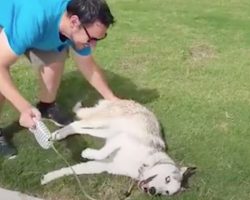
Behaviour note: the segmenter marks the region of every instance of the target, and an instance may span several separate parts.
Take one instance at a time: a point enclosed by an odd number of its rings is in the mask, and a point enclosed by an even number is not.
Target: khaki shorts
[[[66,59],[68,56],[69,49],[67,47],[60,52],[48,51],[44,51],[35,49],[31,49],[25,52],[26,57],[28,58],[32,65],[37,67],[48,66],[48,65],[56,62],[60,62],[64,63]],[[0,28],[0,34],[2,30],[2,29],[1,25]]]
[[[25,55],[29,60],[33,66],[40,67],[48,66],[49,65],[56,62],[60,62],[64,63],[66,59],[68,56],[68,48],[66,48],[61,51],[62,52],[47,51],[43,51],[35,49],[28,50],[25,54]]]

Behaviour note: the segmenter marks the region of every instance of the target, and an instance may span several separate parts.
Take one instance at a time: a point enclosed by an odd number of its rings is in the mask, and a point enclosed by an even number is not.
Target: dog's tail
[[[76,103],[72,110],[76,115],[77,113],[77,112],[81,107],[82,109],[82,102],[80,101]]]

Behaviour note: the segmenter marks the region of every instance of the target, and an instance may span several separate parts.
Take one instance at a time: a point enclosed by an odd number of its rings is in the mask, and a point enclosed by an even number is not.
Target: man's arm
[[[11,78],[9,69],[12,64],[18,59],[18,56],[14,53],[10,47],[6,36],[3,30],[1,31],[0,32],[0,82],[0,93],[21,113],[20,120],[20,124],[26,127],[30,127],[34,125],[32,121],[32,117],[35,117],[40,114],[35,111],[33,113],[33,109],[31,104],[23,97],[15,86]],[[29,116],[28,118],[26,117]]]
[[[109,87],[107,81],[106,81],[102,71],[98,65],[97,65],[92,56],[93,55],[84,56],[78,55],[76,52],[75,54],[75,58],[79,69],[84,76],[93,87],[106,99],[111,100],[118,100],[119,98],[114,95],[112,91]]]

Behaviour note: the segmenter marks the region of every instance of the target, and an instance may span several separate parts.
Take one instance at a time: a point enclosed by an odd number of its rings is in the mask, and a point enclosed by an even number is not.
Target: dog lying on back
[[[159,123],[154,114],[140,104],[130,100],[124,100],[114,101],[102,100],[94,107],[81,108],[77,105],[74,110],[79,120],[71,123],[63,128],[58,130],[51,135],[54,140],[60,140],[72,134],[86,134],[105,139],[105,145],[100,149],[96,149],[88,148],[82,151],[82,157],[92,160],[72,166],[74,170],[77,174],[98,174],[103,172],[107,172],[111,174],[128,176],[136,180],[140,189],[151,195],[172,195],[181,192],[187,184],[187,179],[194,173],[195,168],[180,167],[176,165],[174,161],[169,157],[165,151],[165,144],[161,136],[161,128]],[[45,184],[53,180],[63,176],[71,175],[73,173],[69,167],[50,172],[43,177],[41,183]]]

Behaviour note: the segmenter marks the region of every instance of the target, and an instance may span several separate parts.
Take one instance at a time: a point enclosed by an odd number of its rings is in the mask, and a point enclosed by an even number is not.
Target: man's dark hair
[[[104,25],[108,27],[113,24],[114,24],[115,21],[113,15],[112,15],[109,7],[105,0],[72,0],[68,3],[67,7],[67,11],[69,15],[69,16],[76,15],[78,16],[82,25],[86,26],[91,24],[98,20],[99,21]]]

